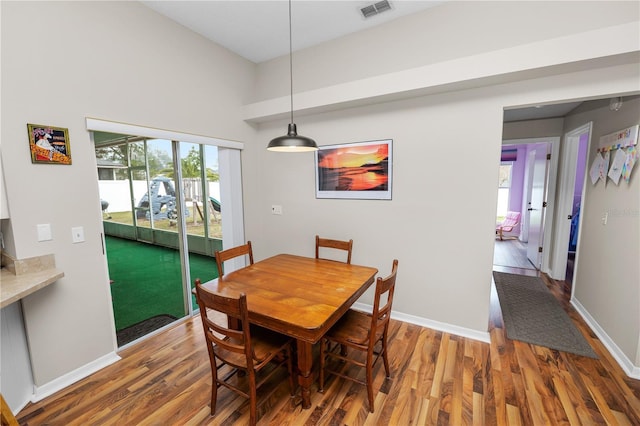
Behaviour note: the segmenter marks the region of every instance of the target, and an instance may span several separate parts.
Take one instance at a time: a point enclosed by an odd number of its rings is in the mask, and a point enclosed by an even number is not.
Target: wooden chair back
[[[351,263],[352,250],[353,244],[353,240],[351,239],[347,241],[336,240],[332,239],[322,238],[316,235],[316,239],[315,254],[316,259],[320,259],[320,248],[327,248],[332,249],[343,250],[347,252],[347,258],[346,263],[349,264]]]
[[[384,278],[378,277],[376,283],[376,287],[370,332],[368,342],[368,351],[373,352],[374,346],[381,333],[386,335],[388,331],[388,327],[392,308],[398,265],[398,260],[394,259],[391,274]]]
[[[394,259],[391,274],[384,278],[378,277],[376,281],[376,288],[373,311],[371,315],[351,309],[329,330],[321,342],[320,349],[319,391],[323,392],[326,372],[361,384],[366,386],[370,412],[374,412],[373,377],[373,365],[382,357],[387,378],[390,378],[390,367],[388,359],[388,329],[394,295],[398,264],[398,260]],[[366,368],[365,381],[353,374],[348,374],[343,367],[344,362]],[[349,357],[349,349],[367,353],[364,362],[360,361],[361,357]],[[331,358],[340,360],[340,369],[334,369],[327,362]]]
[[[218,386],[223,386],[250,400],[250,424],[255,426],[257,419],[257,389],[271,377],[278,373],[278,367],[287,365],[290,393],[294,394],[293,372],[291,350],[292,338],[258,327],[251,327],[248,318],[247,298],[245,294],[225,295],[209,291],[202,286],[200,279],[195,279],[196,300],[199,306],[211,366],[212,376],[211,415],[215,415]],[[210,311],[218,312],[234,319],[238,329],[217,323],[210,318]],[[268,364],[273,362],[277,365],[272,369],[266,369],[266,375],[258,381],[257,373]],[[242,371],[247,379],[237,380],[231,379]]]
[[[224,262],[231,259],[242,256],[248,256],[249,260],[249,264],[254,264],[251,241],[247,241],[247,243],[243,245],[219,251],[215,251],[214,255],[216,260],[218,271],[219,277],[222,277],[224,274]]]
[[[200,280],[196,280],[196,296],[199,307],[209,351],[211,357],[219,356],[221,360],[235,367],[253,369],[253,363],[254,357],[251,347],[250,327],[248,327],[248,313],[245,293],[241,293],[236,297],[225,296],[202,289]],[[211,320],[207,313],[209,309],[224,314],[237,320],[239,325],[239,329],[233,329],[226,327]],[[238,355],[245,358],[240,363]]]

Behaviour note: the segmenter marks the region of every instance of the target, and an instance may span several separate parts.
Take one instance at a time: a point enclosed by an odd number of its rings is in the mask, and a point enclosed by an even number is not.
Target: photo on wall
[[[30,150],[32,163],[62,164],[71,165],[71,154],[70,150],[68,129],[64,128],[31,124],[27,124],[29,137]]]
[[[315,152],[316,185],[316,198],[355,199],[391,200],[392,178],[392,139],[372,141],[322,146]]]

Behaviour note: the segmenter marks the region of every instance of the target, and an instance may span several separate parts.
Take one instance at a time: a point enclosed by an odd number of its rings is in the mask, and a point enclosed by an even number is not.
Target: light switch
[[[37,227],[37,233],[38,241],[47,241],[52,240],[51,224],[38,224]]]
[[[84,242],[85,240],[84,235],[84,231],[83,227],[73,227],[72,230],[72,239],[73,243],[77,243]]]

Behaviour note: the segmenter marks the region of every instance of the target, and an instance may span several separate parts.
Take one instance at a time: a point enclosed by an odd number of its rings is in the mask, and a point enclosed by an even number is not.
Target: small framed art
[[[392,139],[381,140],[333,145],[321,146],[315,154],[316,184],[316,198],[363,199],[391,200],[392,184]]]
[[[32,163],[60,164],[71,165],[71,156],[68,129],[58,127],[33,124],[27,124],[28,129],[30,150]]]

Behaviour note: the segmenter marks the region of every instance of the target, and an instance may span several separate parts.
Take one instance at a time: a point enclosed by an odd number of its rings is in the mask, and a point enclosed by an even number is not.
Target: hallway
[[[540,274],[527,257],[527,245],[516,239],[510,239],[502,240],[496,239],[494,246],[494,251],[493,270],[503,272],[536,276]]]

